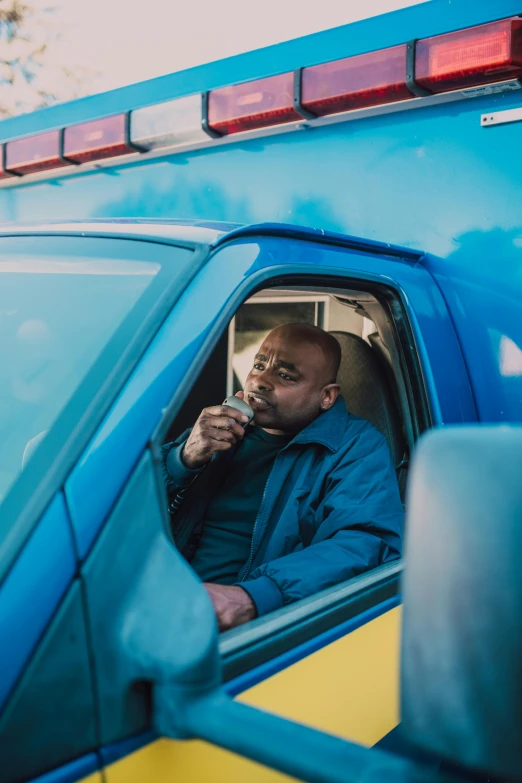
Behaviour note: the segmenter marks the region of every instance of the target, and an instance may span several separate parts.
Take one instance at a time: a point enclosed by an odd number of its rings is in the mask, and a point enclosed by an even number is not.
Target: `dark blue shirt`
[[[238,447],[226,476],[207,508],[202,535],[191,565],[203,581],[228,585],[236,583],[239,572],[249,558],[254,525],[268,478],[277,454],[291,438],[285,435],[269,434],[259,427],[250,426]]]

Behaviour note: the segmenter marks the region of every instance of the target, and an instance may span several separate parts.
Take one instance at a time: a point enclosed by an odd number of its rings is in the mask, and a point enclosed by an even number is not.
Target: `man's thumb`
[[[241,399],[244,399],[244,395],[245,396],[243,391],[239,391],[234,395]]]

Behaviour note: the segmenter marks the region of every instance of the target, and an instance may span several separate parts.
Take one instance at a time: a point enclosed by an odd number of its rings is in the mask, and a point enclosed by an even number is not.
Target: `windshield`
[[[0,501],[26,465],[111,338],[162,269],[157,250],[189,260],[192,252],[149,243],[114,239],[51,237],[19,237],[0,239],[0,440]],[[186,263],[178,263],[180,272],[186,268]]]

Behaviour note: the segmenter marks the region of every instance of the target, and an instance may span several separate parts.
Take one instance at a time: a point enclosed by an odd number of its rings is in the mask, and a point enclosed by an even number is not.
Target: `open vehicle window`
[[[310,286],[289,286],[259,290],[238,308],[226,333],[219,340],[163,442],[171,442],[195,422],[203,408],[218,404],[224,397],[244,388],[247,375],[256,363],[255,355],[270,330],[282,324],[297,323],[319,326],[332,334],[341,345],[341,361],[338,377],[341,394],[350,412],[372,424],[386,439],[400,491],[404,494],[412,420],[416,413],[410,406],[406,387],[406,370],[398,352],[400,338],[382,292],[355,288]],[[206,484],[197,485],[198,477],[184,476],[177,445],[170,460],[171,476],[185,483],[178,494],[170,495],[172,532],[176,543],[203,581],[230,584],[236,580],[251,587],[256,582],[246,582],[250,574],[243,567],[255,529],[259,505],[267,497],[268,475],[254,487],[247,465],[240,485],[263,495],[248,502],[242,498],[236,522],[235,509],[227,505],[244,464],[253,452],[248,444],[241,452],[241,460],[226,465],[230,476],[210,496]],[[291,597],[275,615],[264,607],[248,634],[239,629],[222,642],[228,678],[244,673],[252,664],[266,661],[266,641],[272,650],[289,649],[296,640],[308,639],[331,622],[330,609],[339,610],[339,579],[311,590],[306,583],[302,588],[304,596]],[[396,600],[399,567],[391,554],[387,560],[368,560],[368,567],[350,575],[348,561],[343,561],[347,581],[354,577],[357,584],[345,584],[339,620],[345,621],[381,600]],[[307,510],[308,495],[300,490],[299,534],[293,539],[295,525],[289,515],[285,516],[287,560],[302,549],[313,554],[313,534],[307,538],[306,522],[320,505]],[[198,518],[206,496],[205,522],[193,539],[183,539],[185,519]],[[346,465],[346,491],[349,498],[353,483],[351,467]],[[379,572],[367,583],[363,572],[376,568]],[[345,533],[340,515],[339,535],[349,540],[350,530]],[[313,607],[319,599],[321,620],[317,621]],[[260,549],[259,561],[261,570],[271,558],[265,558]],[[273,566],[268,566],[277,577],[277,556],[272,556]],[[230,572],[215,559],[222,558],[228,569],[228,554],[230,558]],[[389,580],[387,568],[393,560],[393,573]],[[306,620],[295,622],[295,612]],[[321,524],[319,511],[313,522]],[[273,461],[273,472],[282,464]],[[243,537],[239,546],[237,529]],[[309,543],[303,548],[301,536]],[[198,512],[192,512],[194,504],[198,504]],[[388,514],[388,506],[378,513]],[[364,581],[362,596],[359,582]],[[290,625],[292,640],[287,639]],[[274,450],[284,448],[276,443]],[[221,513],[225,506],[228,517]],[[394,523],[390,518],[390,531]]]
[[[1,239],[0,248],[0,360],[3,370],[0,380],[0,502],[29,461],[104,349],[163,268],[151,244],[107,239],[56,237],[18,237]],[[189,260],[191,253],[181,251],[182,257]],[[186,267],[178,264],[180,273]]]

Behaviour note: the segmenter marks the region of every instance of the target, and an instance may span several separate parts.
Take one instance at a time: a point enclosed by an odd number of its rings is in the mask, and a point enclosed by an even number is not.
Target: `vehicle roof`
[[[29,236],[79,236],[128,238],[187,245],[216,247],[232,239],[256,236],[268,236],[289,239],[312,241],[349,248],[361,252],[369,252],[398,257],[411,261],[419,261],[424,255],[423,251],[401,246],[328,231],[321,229],[282,223],[243,224],[217,221],[140,218],[95,218],[63,222],[47,221],[32,224],[12,223],[0,224],[0,237]]]
[[[31,224],[11,223],[0,224],[0,236],[58,235],[130,238],[146,240],[189,243],[195,245],[212,245],[228,233],[241,227],[240,224],[208,221],[130,218],[95,218],[91,220],[79,220],[62,222],[46,221]]]

